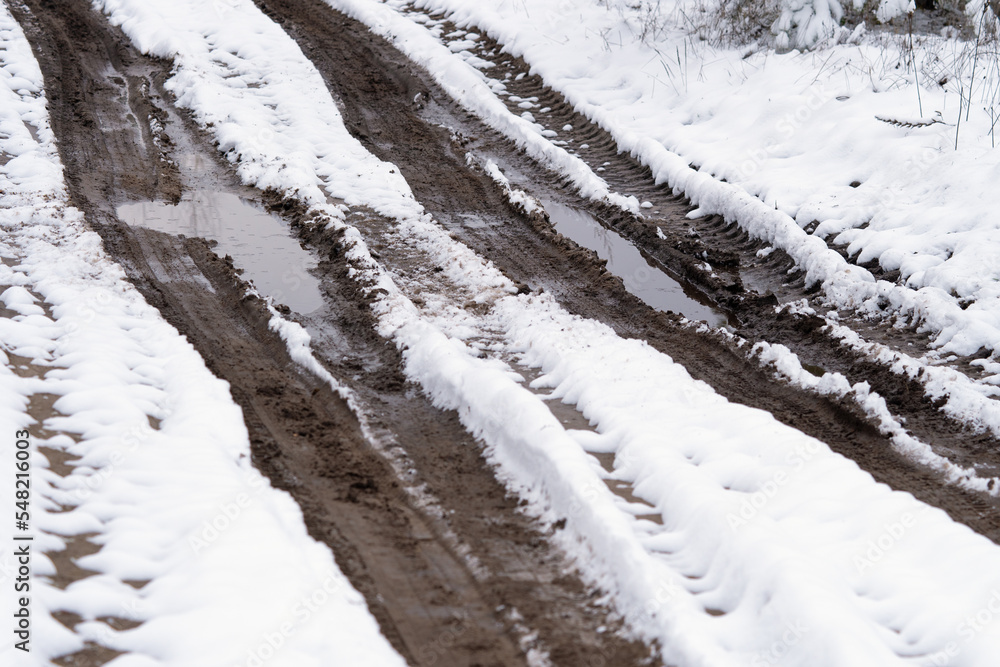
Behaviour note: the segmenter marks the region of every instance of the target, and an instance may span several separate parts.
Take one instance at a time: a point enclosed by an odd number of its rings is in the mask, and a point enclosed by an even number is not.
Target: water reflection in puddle
[[[550,200],[543,200],[542,204],[557,231],[582,246],[597,252],[600,258],[606,260],[608,270],[623,280],[626,289],[650,306],[661,311],[672,311],[694,321],[704,321],[714,327],[726,326],[728,320],[724,313],[695,299],[687,294],[681,284],[647,261],[635,246],[617,234],[607,229],[588,213]]]
[[[203,190],[189,192],[177,206],[162,202],[147,202],[124,205],[117,210],[119,218],[131,226],[146,228],[170,234],[206,238],[218,242],[215,252],[220,256],[231,255],[236,267],[244,270],[244,277],[252,281],[260,292],[302,314],[313,312],[323,304],[318,281],[309,271],[317,266],[315,259],[290,236],[287,226],[280,220],[233,194]]]

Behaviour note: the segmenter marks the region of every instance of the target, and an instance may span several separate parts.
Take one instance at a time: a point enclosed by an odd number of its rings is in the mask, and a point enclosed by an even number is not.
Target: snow
[[[1000,548],[908,494],[893,491],[820,442],[777,422],[770,414],[727,402],[667,357],[640,341],[621,339],[604,325],[569,315],[545,294],[520,295],[494,267],[454,240],[416,202],[398,170],[368,154],[349,134],[316,72],[293,43],[248,2],[231,2],[218,14],[196,3],[105,0],[102,6],[136,43],[176,63],[170,87],[216,137],[247,183],[273,186],[312,205],[312,211],[343,231],[354,278],[371,293],[381,333],[403,350],[406,373],[441,407],[456,410],[466,428],[482,439],[499,475],[552,529],[585,575],[624,616],[632,633],[657,643],[669,663],[708,665],[990,665],[999,650]],[[518,136],[525,148],[578,167],[483,93],[486,82],[442,45],[427,42],[418,23],[404,21],[382,4],[346,0],[341,4],[407,46],[463,99]],[[445,270],[430,278],[390,273],[373,258],[345,210],[361,204],[395,219],[380,241],[422,256]],[[593,428],[567,431],[545,401],[554,398],[578,409]],[[608,488],[608,477],[629,484],[642,503],[627,504]],[[602,196],[599,181],[581,172],[578,185]],[[614,453],[614,469],[608,472],[591,453]],[[513,363],[542,373],[529,385]],[[508,180],[494,167],[491,176],[514,196]],[[636,517],[641,510],[659,514],[663,524]],[[240,88],[236,72],[260,86]],[[798,238],[783,231],[773,241]],[[470,300],[485,308],[464,308]]]
[[[831,37],[836,33],[843,11],[838,0],[781,0],[781,14],[771,29],[776,36],[776,45],[779,49],[786,50],[792,45],[800,48],[812,46],[818,42]],[[881,5],[878,13],[883,14]]]
[[[777,423],[769,414],[730,404],[644,343],[620,340],[602,325],[579,321],[544,304],[550,318],[528,318],[511,308],[507,299],[497,314],[511,327],[513,342],[526,352],[523,361],[546,372],[533,385],[578,408],[595,428],[600,440],[583,439],[581,447],[616,453],[615,478],[632,482],[635,493],[662,513],[664,528],[658,531],[633,521],[633,530],[646,550],[644,567],[618,559],[618,543],[594,550],[609,561],[603,577],[617,577],[623,596],[634,604],[623,611],[641,622],[651,591],[679,586],[666,609],[657,609],[661,642],[684,651],[666,658],[680,663],[745,664],[779,644],[789,622],[819,631],[806,633],[787,651],[782,664],[829,665],[896,664],[899,655],[944,650],[948,633],[921,638],[919,647],[905,645],[920,634],[915,627],[951,628],[955,609],[978,608],[980,592],[991,585],[979,579],[985,560],[967,584],[957,584],[965,557],[995,558],[995,546],[906,495],[892,492],[822,444]],[[891,552],[866,554],[869,540],[877,543],[908,514],[915,518],[902,537],[892,537]],[[933,547],[937,530],[970,538],[970,550]],[[911,575],[931,565],[943,568],[919,583],[919,602],[913,599]],[[651,581],[640,577],[665,564],[674,572]],[[984,664],[987,653],[950,664]],[[553,516],[572,515],[573,505],[553,508]],[[713,663],[711,647],[729,656]],[[728,612],[719,618],[703,613],[706,608]],[[941,600],[938,611],[930,610],[929,600]],[[885,625],[903,633],[893,640]],[[586,501],[594,505],[601,496],[593,493]],[[955,559],[950,566],[936,559]]]
[[[540,213],[544,210],[539,202],[525,192],[513,186],[497,164],[492,160],[487,160],[481,167],[501,189],[509,202],[520,209],[527,215]],[[467,162],[471,164],[476,163],[475,157],[468,153]]]
[[[918,358],[877,343],[866,341],[850,328],[827,316],[826,327],[833,336],[841,341],[841,345],[851,348],[888,367],[896,374],[903,375],[922,384],[926,395],[932,400],[944,402],[940,409],[947,415],[980,431],[988,431],[995,435],[1000,434],[1000,404],[995,399],[1000,393],[996,386],[997,379],[995,375],[986,376],[982,381],[975,381],[953,368],[927,363],[926,359]],[[971,365],[983,367],[987,372],[999,370],[994,363],[987,360],[973,361]]]
[[[41,74],[22,32],[4,7],[0,10],[0,152],[16,156],[0,166],[0,299],[11,312],[0,318],[4,365],[0,366],[0,423],[4,430],[2,496],[12,498],[13,431],[31,428],[33,558],[31,654],[14,649],[9,637],[0,648],[0,662],[6,665],[42,665],[93,642],[124,652],[115,665],[323,665],[332,659],[345,664],[404,665],[383,637],[363,600],[337,568],[330,550],[308,536],[300,509],[285,492],[275,490],[250,464],[248,434],[226,383],[212,376],[195,350],[148,305],[102,251],[100,238],[86,227],[81,213],[69,206],[46,109]],[[56,572],[51,558],[72,540],[86,538],[101,550],[75,560],[80,567],[95,572],[60,590],[47,579]],[[5,522],[0,549],[3,586],[12,586],[10,522]],[[38,422],[26,412],[31,397],[55,394],[55,411]],[[72,470],[65,478],[55,473],[53,459],[40,446],[70,455]],[[52,618],[56,610],[76,612],[84,619],[73,632]],[[105,616],[139,622],[132,630],[114,630]],[[11,618],[13,598],[6,590],[1,613]]]

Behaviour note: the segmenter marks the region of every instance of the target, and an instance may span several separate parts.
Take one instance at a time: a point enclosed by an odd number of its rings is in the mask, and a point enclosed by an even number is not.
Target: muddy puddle
[[[244,278],[253,282],[259,292],[301,314],[311,313],[323,305],[318,279],[310,272],[317,267],[316,259],[291,237],[288,228],[281,220],[234,194],[207,190],[195,190],[187,193],[182,201],[175,205],[164,202],[145,202],[122,205],[117,211],[119,218],[131,226],[145,228],[170,234],[211,239],[219,244],[213,249],[220,256],[231,256],[236,267],[244,271]]]
[[[622,279],[627,290],[655,309],[677,313],[691,320],[707,322],[710,326],[719,327],[729,324],[724,313],[706,304],[685,289],[683,285],[649,262],[634,245],[614,232],[604,227],[589,213],[554,201],[542,199],[542,204],[556,230],[579,245],[594,251],[606,262],[608,270]]]

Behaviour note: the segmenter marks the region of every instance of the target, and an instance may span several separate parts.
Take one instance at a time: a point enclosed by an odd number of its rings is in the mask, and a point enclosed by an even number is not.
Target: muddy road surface
[[[959,465],[979,469],[984,476],[1000,475],[1000,448],[996,437],[958,422],[940,410],[940,401],[929,397],[919,382],[870,359],[867,355],[842,345],[840,340],[823,329],[824,320],[786,311],[775,317],[773,305],[805,300],[819,312],[827,312],[817,285],[807,286],[802,272],[795,269],[793,260],[781,250],[771,249],[758,256],[767,244],[749,237],[739,226],[718,216],[686,217],[694,208],[686,199],[673,193],[669,183],[657,183],[648,168],[620,149],[610,134],[578,112],[557,92],[553,90],[521,59],[503,52],[503,47],[473,25],[460,28],[445,17],[412,7],[408,10],[426,24],[440,26],[445,43],[463,41],[468,33],[477,33],[472,53],[489,64],[489,77],[507,91],[500,99],[518,116],[528,101],[543,128],[559,132],[560,144],[591,167],[613,190],[649,203],[641,218],[577,199],[574,206],[588,211],[610,234],[627,239],[639,249],[650,263],[681,279],[694,292],[706,296],[726,312],[740,335],[748,340],[778,342],[790,348],[810,369],[842,373],[851,383],[866,382],[885,399],[892,414],[902,418],[908,431]],[[840,320],[868,341],[907,355],[920,356],[932,350],[927,335],[915,332],[916,326],[892,326],[859,318],[847,311],[839,312]],[[510,156],[487,141],[471,142],[463,136],[463,146],[496,159],[510,173],[518,174],[517,185],[543,200],[554,197],[553,190],[566,192],[565,184],[537,169],[528,168],[524,159]],[[986,374],[972,363],[978,356],[936,361],[975,380]],[[875,260],[861,265],[879,279],[898,283],[899,272],[884,272]],[[846,246],[829,245],[851,263],[858,264],[846,251]],[[730,398],[743,402],[720,388],[716,381],[702,377]]]
[[[320,0],[257,0],[258,5],[293,36],[321,73],[342,107],[348,129],[374,154],[399,166],[418,200],[459,239],[519,283],[553,294],[569,312],[604,322],[621,335],[647,340],[730,400],[769,411],[780,420],[829,444],[882,481],[936,506],[995,541],[1000,539],[1000,501],[944,485],[939,476],[899,455],[855,405],[813,395],[777,382],[722,336],[702,335],[639,299],[590,252],[558,231],[552,220],[525,215],[510,205],[491,177],[467,163],[466,153],[496,162],[518,177],[517,185],[544,202],[585,213],[633,241],[649,260],[687,283],[690,293],[710,296],[743,338],[787,344],[813,367],[844,373],[851,382],[868,381],[915,435],[967,463],[1000,470],[997,442],[987,434],[973,433],[940,413],[917,384],[850,352],[819,331],[821,321],[807,316],[769,314],[777,298],[745,289],[740,277],[751,270],[786,299],[806,294],[800,277],[786,275],[791,260],[774,252],[766,265],[756,258],[757,242],[716,218],[698,222],[700,233],[691,234],[690,205],[653,182],[648,170],[617,150],[614,141],[528,72],[526,64],[501,52],[498,44],[482,37],[479,56],[492,59],[513,75],[504,79],[518,100],[537,96],[539,105],[552,109],[551,126],[573,125],[582,156],[592,165],[605,165],[601,175],[617,190],[653,202],[653,213],[643,220],[580,200],[558,176],[533,163],[509,142],[456,105],[422,70],[360,23],[332,10]],[[384,253],[382,261],[397,274],[406,274],[406,260]],[[712,278],[699,268],[705,255],[714,266],[732,268]],[[456,32],[456,26],[444,22],[444,34]],[[680,312],[691,304],[681,298],[676,307]]]
[[[320,353],[336,376],[349,379],[370,417],[364,428],[342,398],[291,361],[283,341],[267,327],[271,315],[259,299],[246,296],[246,284],[203,238],[185,238],[124,224],[116,215],[120,206],[151,200],[179,202],[189,190],[223,192],[261,201],[262,194],[241,188],[210,142],[173,108],[162,88],[170,64],[143,57],[85,1],[31,2],[15,8],[44,70],[53,122],[74,199],[147,299],[196,346],[213,372],[230,382],[233,396],[243,409],[255,462],[277,487],[288,490],[302,507],[310,534],[331,546],[340,567],[364,596],[387,637],[412,665],[525,665],[530,651],[546,651],[554,664],[577,665],[597,656],[611,664],[646,664],[650,650],[608,631],[618,626],[573,573],[565,557],[551,548],[540,528],[518,511],[518,501],[507,494],[454,414],[439,411],[401,376],[399,352],[376,334],[366,301],[340,261],[320,258],[316,269],[324,305],[310,316]],[[313,239],[329,257],[338,239]],[[405,457],[410,479],[402,479],[395,464]],[[73,664],[93,664],[93,652],[75,657]],[[411,489],[425,485],[419,497]]]
[[[162,89],[171,63],[144,57],[85,0],[28,0],[12,5],[43,69],[52,119],[73,199],[144,296],[198,349],[213,372],[230,382],[233,397],[243,408],[256,466],[300,503],[311,534],[331,547],[339,565],[362,594],[394,647],[413,665],[516,665],[545,653],[553,665],[655,665],[651,649],[621,636],[620,626],[550,541],[545,529],[520,512],[455,414],[439,410],[403,376],[400,353],[376,332],[368,301],[348,274],[337,234],[316,231],[293,206],[278,219],[307,250],[318,302],[291,314],[313,334],[314,352],[335,378],[354,392],[359,409],[290,360],[284,343],[268,326],[271,315],[209,233],[180,236],[126,222],[122,206],[198,204],[197,192],[222,193],[264,207],[275,202],[267,194],[241,187],[212,144]],[[450,232],[527,290],[545,290],[571,312],[606,323],[623,336],[645,339],[730,400],[763,409],[856,461],[875,478],[939,508],[994,541],[1000,540],[1000,503],[944,484],[938,475],[904,458],[853,403],[833,401],[776,381],[721,334],[701,333],[631,292],[593,252],[559,231],[553,219],[518,210],[484,171],[466,161],[466,153],[494,160],[552,209],[581,212],[622,233],[642,249],[643,257],[685,283],[676,309],[702,307],[749,339],[786,343],[811,364],[870,382],[922,439],[992,465],[996,442],[949,422],[919,391],[883,368],[851,356],[823,336],[810,318],[762,316],[776,297],[745,290],[742,280],[752,273],[783,298],[806,290],[781,276],[788,267],[778,253],[765,264],[752,264],[756,245],[719,220],[687,221],[688,205],[652,182],[647,171],[616,151],[613,142],[530,75],[519,80],[524,96],[538,88],[560,124],[572,124],[615,189],[655,202],[653,224],[581,201],[559,180],[450,101],[429,76],[366,28],[316,0],[257,0],[257,5],[288,31],[318,68],[341,105],[349,129],[377,156],[398,165],[419,200]],[[384,242],[389,221],[361,211],[358,225],[389,271],[404,277],[415,270],[410,255]],[[713,278],[698,267],[706,255],[711,265],[732,268]],[[565,424],[583,419],[569,407],[552,407]],[[505,66],[515,71],[524,64],[505,56]]]

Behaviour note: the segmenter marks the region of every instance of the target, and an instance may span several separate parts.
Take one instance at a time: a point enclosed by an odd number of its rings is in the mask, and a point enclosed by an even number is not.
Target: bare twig
[[[978,60],[982,29],[989,3],[984,0],[983,5],[983,11],[981,12],[979,29],[976,34],[976,44],[974,60],[970,79],[969,102],[966,109],[966,121],[969,121],[969,114],[971,110],[971,99],[975,83],[975,73]]]
[[[956,152],[958,148],[959,135],[962,117],[962,113],[963,105],[965,100],[964,93],[964,86],[960,82],[960,87],[959,91],[960,95],[960,104],[956,126],[955,147]]]
[[[914,128],[927,127],[936,124],[943,122],[937,118],[932,118],[928,120],[921,119],[916,121],[912,120],[903,120],[884,117],[876,115],[876,120],[899,127],[910,128]]]
[[[913,14],[912,10],[909,14],[908,24],[909,30],[909,47],[914,73],[914,78],[918,101],[918,107],[920,116],[923,117],[921,94],[918,73],[918,69],[915,60],[915,51],[913,43]]]

